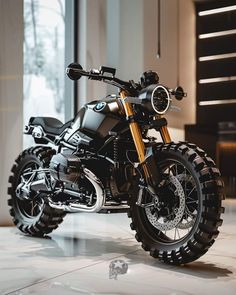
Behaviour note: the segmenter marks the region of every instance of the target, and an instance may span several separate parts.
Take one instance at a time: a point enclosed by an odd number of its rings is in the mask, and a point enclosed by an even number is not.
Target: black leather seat
[[[41,126],[46,133],[49,133],[55,135],[59,135],[67,128],[71,126],[72,120],[71,120],[64,124],[59,120],[51,117],[31,117],[29,121],[29,125],[37,126]]]

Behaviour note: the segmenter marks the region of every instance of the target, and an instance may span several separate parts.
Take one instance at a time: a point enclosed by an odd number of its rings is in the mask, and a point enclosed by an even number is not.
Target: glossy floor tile
[[[225,295],[236,294],[236,200],[225,200],[226,212],[224,216],[224,223],[221,229],[221,233],[216,242],[207,254],[197,261],[185,266],[178,267],[170,266],[161,263],[149,256],[134,239],[134,235],[129,226],[130,221],[125,214],[104,215],[100,214],[68,214],[63,224],[48,238],[33,238],[25,236],[16,229],[9,227],[0,228],[0,295],[13,294],[17,295],[36,294],[54,295],[79,294],[165,294],[173,295],[188,294],[204,295],[214,294]]]

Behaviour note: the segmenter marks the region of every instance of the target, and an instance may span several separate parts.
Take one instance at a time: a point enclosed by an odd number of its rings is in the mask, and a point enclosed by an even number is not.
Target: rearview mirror
[[[186,97],[187,96],[187,92],[186,94],[181,86],[177,86],[174,91],[175,98],[180,101],[181,99],[182,101],[183,97]]]
[[[83,70],[82,66],[79,64],[75,63],[71,63],[71,65],[70,63],[66,69],[66,73],[67,75],[70,79],[75,81],[80,79],[82,75],[81,76],[80,70]]]

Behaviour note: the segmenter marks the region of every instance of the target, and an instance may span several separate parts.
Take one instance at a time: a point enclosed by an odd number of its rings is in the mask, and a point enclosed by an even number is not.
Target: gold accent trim
[[[142,135],[138,124],[136,123],[138,122],[130,122],[129,125],[130,129],[133,139],[139,159],[140,165],[141,163],[146,177],[149,178],[149,174],[146,166],[144,162],[145,160],[145,146],[143,142]],[[134,114],[133,109],[131,104],[125,101],[125,98],[129,95],[124,91],[122,90],[120,93],[122,100],[125,112],[127,117],[133,116]]]
[[[160,128],[160,132],[163,142],[166,143],[170,143],[171,141],[171,139],[167,126],[163,126]]]

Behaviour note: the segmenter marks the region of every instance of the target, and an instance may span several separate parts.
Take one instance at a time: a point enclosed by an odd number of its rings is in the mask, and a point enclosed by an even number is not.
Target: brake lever
[[[89,73],[90,74],[99,75],[102,73],[97,69],[91,69]]]
[[[99,70],[95,69],[91,69],[88,73],[87,78],[88,76],[88,79],[92,80],[96,80],[101,81],[103,79],[103,75],[101,75],[101,72]]]

